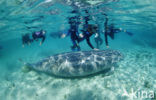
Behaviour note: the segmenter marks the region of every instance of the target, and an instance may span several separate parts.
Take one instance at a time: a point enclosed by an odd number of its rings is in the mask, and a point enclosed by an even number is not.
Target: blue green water
[[[84,0],[1,0],[0,3],[0,100],[132,100],[130,99],[139,100],[151,100],[151,98],[131,98],[131,96],[122,96],[125,90],[130,94],[132,88],[135,91],[147,91],[149,94],[149,91],[154,91],[156,95],[156,33],[156,1],[154,0],[96,0],[92,1]],[[92,16],[97,17],[101,17],[96,19],[99,23],[103,24],[105,19],[102,17],[101,12],[103,12],[107,14],[109,18],[109,23],[114,23],[116,27],[121,27],[135,34],[131,37],[124,33],[120,33],[115,35],[115,40],[111,40],[109,37],[109,44],[111,49],[119,50],[124,56],[124,60],[119,63],[119,67],[112,72],[107,75],[102,74],[87,78],[77,79],[66,79],[58,78],[46,75],[42,73],[38,73],[33,71],[26,73],[22,72],[23,63],[30,62],[28,63],[34,62],[51,55],[71,51],[70,46],[72,45],[71,41],[69,37],[63,39],[55,38],[50,37],[50,34],[55,32],[56,33],[59,31],[65,30],[69,28],[66,17],[72,16],[69,12],[74,8],[79,9],[81,11],[88,8]],[[29,33],[42,29],[47,30],[47,37],[45,41],[41,47],[38,42],[33,42],[30,46],[26,46],[22,49],[22,43],[21,38],[22,34]],[[82,50],[91,50],[84,40],[80,45]],[[100,47],[100,50],[107,49],[104,42]],[[95,47],[94,37],[93,35],[91,41]],[[38,27],[36,28],[28,29],[27,27]],[[45,16],[41,18],[37,16]],[[77,4],[73,6],[72,3]]]

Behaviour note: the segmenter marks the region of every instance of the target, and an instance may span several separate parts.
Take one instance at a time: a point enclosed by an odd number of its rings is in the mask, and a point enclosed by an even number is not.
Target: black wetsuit
[[[112,38],[110,39],[114,39],[114,35],[117,33],[123,32],[129,34],[127,35],[132,36],[134,34],[125,30],[122,30],[118,28],[113,27],[115,26],[111,26],[107,29],[110,29],[108,31],[108,35]]]
[[[93,49],[94,49],[94,48],[90,41],[90,38],[93,34],[93,32],[83,31],[82,29],[83,34],[83,38],[80,38],[78,32],[77,31],[77,27],[76,26],[72,26],[68,32],[68,34],[70,34],[73,45],[73,46],[72,50],[73,49],[77,47],[80,51],[80,48],[78,44],[79,43],[84,40],[86,39],[87,44]],[[87,24],[86,26],[88,27]],[[86,28],[86,30],[87,30],[87,29]]]
[[[80,23],[78,19],[79,16],[74,16],[76,17],[72,17],[68,18],[68,22],[70,26],[70,29],[68,31],[67,36],[70,35],[71,40],[73,44],[74,45],[70,47],[72,48],[70,49],[75,50],[76,47],[79,52],[80,48],[78,44],[79,42],[78,37],[79,39],[78,35],[79,33],[78,32],[78,28]]]
[[[114,40],[114,34],[117,33],[121,32],[121,30],[119,29],[114,28],[113,26],[112,26],[108,28],[108,34],[112,40],[113,38]]]
[[[93,49],[94,49],[94,48],[90,42],[90,38],[93,34],[93,32],[89,32],[87,31],[89,26],[92,26],[88,24],[89,19],[90,20],[89,16],[90,17],[89,15],[83,18],[85,18],[85,24],[84,24],[82,32],[83,32],[83,37],[81,37],[83,38],[79,37],[78,27],[80,23],[79,18],[79,16],[75,17],[70,17],[68,23],[70,24],[70,28],[68,32],[68,36],[70,33],[71,39],[73,44],[72,49],[73,50],[77,47],[78,50],[80,50],[80,48],[78,44],[82,41],[86,39],[87,44]]]
[[[85,21],[85,24],[83,26],[83,31],[82,29],[83,34],[83,38],[79,38],[79,42],[84,40],[85,38],[87,43],[90,47],[90,48],[94,49],[94,48],[90,41],[90,37],[95,33],[91,31],[90,33],[88,30],[88,29],[92,30],[92,28],[93,30],[92,25],[89,24],[90,18],[89,12],[86,10],[85,9],[85,13],[88,15],[84,17]]]
[[[76,46],[79,50],[80,48],[78,45],[78,34],[76,28],[75,30],[76,26],[73,26],[69,29],[68,34],[70,34],[70,38],[71,38],[73,44],[73,48],[72,49],[76,48]]]
[[[41,37],[42,41],[41,40],[42,44],[44,42],[46,37],[45,34],[41,33],[43,32],[41,31],[37,32],[34,32],[32,35],[33,39],[36,40],[40,39]]]
[[[30,40],[29,34],[26,34],[22,36],[22,42],[23,46],[25,44],[29,45],[28,44],[34,41],[31,39]]]
[[[106,20],[104,24],[105,28],[105,42],[107,47],[108,45],[108,37],[109,35],[111,39],[114,39],[114,35],[117,33],[122,32],[124,32],[131,36],[134,34],[125,30],[126,31],[124,31],[118,28],[115,28],[113,25],[109,26],[108,25],[108,19],[106,16]]]
[[[104,24],[105,28],[105,42],[107,47],[108,45],[108,36],[110,36],[112,40],[113,38],[114,40],[114,33],[117,33],[121,31],[118,29],[114,29],[113,27],[109,27],[108,24],[108,18],[106,16],[106,20]]]
[[[80,42],[86,39],[87,44],[91,47],[90,48],[94,49],[94,48],[90,41],[90,37],[94,34],[87,31],[83,31],[83,38],[79,38],[79,42]]]

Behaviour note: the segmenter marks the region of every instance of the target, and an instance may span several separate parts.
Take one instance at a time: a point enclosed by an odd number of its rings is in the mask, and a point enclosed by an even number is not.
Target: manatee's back
[[[87,75],[92,74],[105,69],[109,67],[113,64],[121,60],[122,56],[119,52],[111,50],[99,50],[97,51],[90,51],[72,52],[66,53],[54,55],[44,59],[34,64],[31,64],[31,67],[36,70],[39,71],[54,75],[58,76],[69,77],[79,76],[83,76]]]
[[[119,52],[111,50],[101,50],[95,51],[95,50],[93,51],[89,51],[73,52],[61,54],[59,55],[55,55],[54,58],[55,63],[54,64],[52,70],[54,74],[64,76],[84,76],[86,75],[95,73],[102,70],[106,69],[110,67],[114,64],[121,60],[122,56]]]

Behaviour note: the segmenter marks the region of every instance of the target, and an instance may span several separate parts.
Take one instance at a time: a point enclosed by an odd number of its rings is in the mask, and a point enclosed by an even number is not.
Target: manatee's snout
[[[31,64],[27,64],[29,63],[25,64],[22,68],[22,72],[26,73],[30,72],[32,68],[31,69]]]

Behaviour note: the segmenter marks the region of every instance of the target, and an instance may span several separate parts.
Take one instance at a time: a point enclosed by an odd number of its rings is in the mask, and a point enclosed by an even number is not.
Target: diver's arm
[[[87,43],[93,50],[94,48],[90,42],[90,39],[88,38],[86,38]]]
[[[120,28],[118,29],[123,32],[129,34],[127,35],[132,36],[134,34],[132,33],[127,31],[127,30]]]
[[[115,32],[113,33],[125,32],[121,29],[123,28],[118,28],[120,29],[116,28],[112,30]]]
[[[42,36],[42,42],[41,40],[40,45],[42,45],[45,40],[45,36]]]
[[[61,38],[64,38],[70,35],[71,33],[69,31],[66,33],[64,32],[61,36]]]

